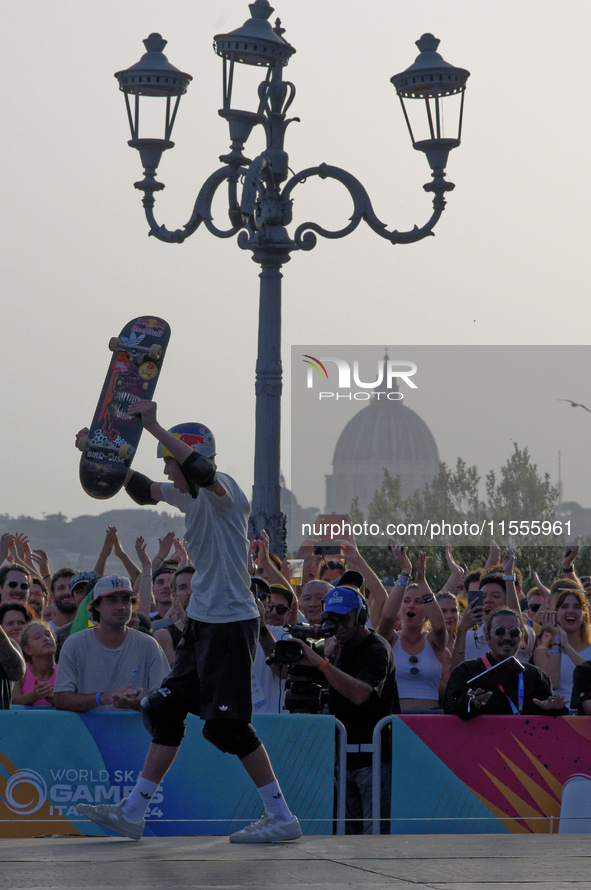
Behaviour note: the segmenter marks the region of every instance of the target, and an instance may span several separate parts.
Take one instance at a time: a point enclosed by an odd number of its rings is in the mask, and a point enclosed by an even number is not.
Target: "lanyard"
[[[499,689],[505,696],[511,708],[513,715],[518,715],[522,712],[524,700],[524,675],[522,671],[518,678],[518,707],[516,707],[513,701],[509,698],[502,685],[499,684]],[[487,670],[491,667],[490,661],[485,655],[482,660]]]

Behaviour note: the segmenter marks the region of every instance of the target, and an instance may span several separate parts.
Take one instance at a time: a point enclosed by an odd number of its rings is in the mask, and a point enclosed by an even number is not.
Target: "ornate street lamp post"
[[[446,63],[436,51],[439,41],[428,33],[417,42],[420,53],[413,65],[391,79],[400,99],[414,148],[425,153],[432,171],[432,181],[423,187],[433,193],[433,214],[424,226],[407,231],[391,230],[376,216],[365,188],[351,173],[323,163],[290,176],[284,142],[287,126],[295,119],[286,117],[295,95],[295,85],[283,79],[283,70],[295,50],[284,38],[279,18],[273,28],[268,20],[273,11],[268,0],[257,0],[249,5],[251,16],[240,29],[214,37],[214,50],[223,60],[223,106],[218,113],[228,121],[231,142],[230,152],[219,157],[223,166],[210,175],[199,191],[191,217],[182,229],[172,231],[157,223],[154,215],[155,193],[165,185],[155,179],[162,153],[175,145],[170,139],[178,107],[192,77],[172,66],[162,52],[167,42],[158,34],[151,34],[144,42],[147,51],[136,65],[115,74],[125,98],[132,139],[127,143],[140,152],[145,178],[133,185],[144,193],[143,204],[152,235],[165,242],[181,243],[203,224],[215,237],[226,238],[236,235],[239,247],[252,252],[252,259],[261,266],[258,347],[256,370],[256,420],[254,480],[250,532],[253,537],[264,527],[270,535],[272,551],[285,554],[285,519],[280,507],[280,404],[282,384],[281,353],[281,270],[293,251],[312,250],[319,236],[338,239],[351,233],[363,219],[374,232],[394,244],[415,242],[431,234],[446,204],[444,194],[455,186],[444,178],[449,151],[460,144],[464,91],[469,72]],[[302,222],[290,236],[294,188],[314,176],[338,180],[351,195],[355,210],[346,227],[332,232],[313,222]],[[265,72],[252,110],[233,107],[234,79],[239,77],[239,65],[259,66]],[[140,104],[146,96],[163,100],[163,126],[160,136],[143,134]],[[214,224],[211,208],[216,189],[227,182],[229,229],[220,229]],[[242,152],[254,126],[264,127],[267,148],[253,161]],[[418,138],[411,105],[422,105],[426,113],[425,138]],[[453,115],[447,106],[455,102],[457,114]]]

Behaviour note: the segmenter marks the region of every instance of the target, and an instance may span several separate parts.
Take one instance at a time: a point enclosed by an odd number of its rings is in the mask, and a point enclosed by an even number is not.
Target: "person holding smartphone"
[[[509,547],[503,555],[502,571],[485,574],[481,577],[478,591],[469,591],[468,604],[458,628],[450,666],[452,671],[463,661],[477,658],[486,652],[488,645],[485,630],[486,619],[493,613],[503,608],[509,608],[521,617],[521,612],[515,579],[515,555]],[[523,664],[530,660],[535,640],[534,633],[526,630],[526,634],[520,642],[517,657]]]
[[[564,696],[553,693],[551,680],[543,671],[531,664],[522,665],[523,670],[515,673],[506,681],[489,689],[471,682],[474,678],[505,660],[516,656],[523,638],[524,630],[521,614],[506,608],[501,608],[489,614],[485,623],[485,634],[487,649],[480,657],[464,661],[453,670],[447,685],[444,701],[445,714],[455,715],[465,720],[471,719],[480,714],[495,715],[564,715],[568,713]]]

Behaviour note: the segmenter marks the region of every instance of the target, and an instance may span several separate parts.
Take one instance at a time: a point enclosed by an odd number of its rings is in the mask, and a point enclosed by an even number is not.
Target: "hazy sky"
[[[123,492],[110,502],[91,501],[80,489],[73,433],[91,420],[109,358],[107,342],[132,316],[158,313],[171,323],[172,337],[157,393],[164,425],[195,418],[215,429],[219,463],[249,491],[252,481],[258,269],[234,241],[219,241],[202,229],[182,245],[165,245],[148,236],[139,194],[132,186],[142,175],[137,153],[125,144],[129,137],[123,101],[112,73],[139,60],[147,34],[159,30],[167,40],[169,61],[195,77],[181,104],[174,136],[176,147],[165,155],[158,172],[167,189],[157,197],[156,216],[171,228],[181,227],[190,215],[198,189],[228,147],[227,125],[216,113],[221,104],[221,62],[212,51],[212,35],[238,27],[249,15],[245,0],[217,0],[216,4],[183,0],[31,0],[2,7],[2,138],[0,146],[4,393],[0,513],[35,515],[62,510],[68,517],[131,505]],[[413,43],[426,30],[439,37],[444,58],[470,70],[462,146],[449,157],[448,177],[457,184],[434,237],[410,246],[392,246],[364,226],[343,241],[320,241],[314,252],[295,254],[284,270],[283,352],[285,377],[284,472],[290,478],[289,395],[291,344],[501,344],[587,344],[589,324],[588,157],[591,129],[588,83],[589,0],[476,3],[471,0],[368,0],[277,0],[276,12],[297,52],[286,69],[298,92],[289,113],[302,119],[289,127],[286,145],[294,172],[323,161],[347,168],[362,180],[382,220],[399,230],[423,224],[430,214],[430,198],[421,188],[431,177],[425,159],[411,147],[390,77],[410,65],[418,52]],[[350,213],[350,202],[337,185],[315,179],[295,191],[295,223],[311,218],[340,228]],[[545,422],[584,439],[591,416],[552,400]],[[152,439],[144,437],[134,466],[154,476],[160,472]],[[504,401],[515,395],[482,385],[481,398],[489,413],[502,418]],[[589,374],[581,373],[561,396],[590,404]],[[577,499],[577,477],[587,466],[564,468],[566,499]],[[555,476],[556,457],[537,459],[536,442],[545,432],[537,426],[529,443],[532,456]],[[470,406],[453,403],[454,423],[470,414]],[[252,158],[263,146],[256,132],[246,150]],[[215,218],[225,221],[221,204]],[[478,379],[477,361],[469,371]]]

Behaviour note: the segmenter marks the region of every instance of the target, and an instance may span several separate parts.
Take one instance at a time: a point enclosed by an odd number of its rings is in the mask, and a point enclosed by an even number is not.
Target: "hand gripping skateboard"
[[[83,452],[80,463],[80,480],[83,488],[90,496],[101,499],[110,498],[120,490],[136,451],[143,428],[141,419],[128,413],[129,406],[139,399],[152,399],[170,336],[170,327],[163,319],[146,316],[131,320],[122,330],[118,337],[112,337],[108,344],[113,354],[88,435],[79,439],[77,445]]]

